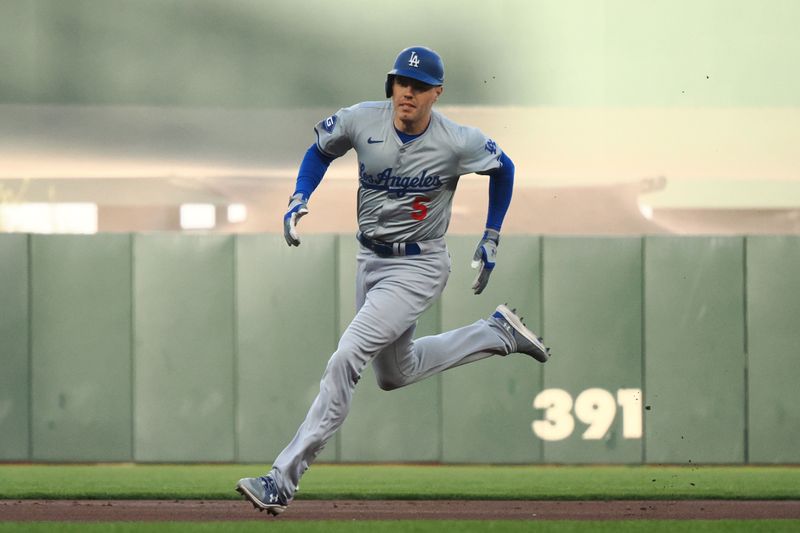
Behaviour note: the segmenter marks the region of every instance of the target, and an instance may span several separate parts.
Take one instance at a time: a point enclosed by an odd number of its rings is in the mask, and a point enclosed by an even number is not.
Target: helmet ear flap
[[[391,75],[388,75],[385,84],[385,93],[387,98],[391,98],[393,91],[393,89],[394,75],[389,74]]]

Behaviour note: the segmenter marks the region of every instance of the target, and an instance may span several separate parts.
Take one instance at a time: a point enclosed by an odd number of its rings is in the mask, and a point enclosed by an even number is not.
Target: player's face
[[[401,131],[411,134],[421,133],[427,127],[430,117],[432,106],[442,92],[442,86],[432,86],[413,79],[400,76],[394,77],[392,97],[395,119],[395,124]]]

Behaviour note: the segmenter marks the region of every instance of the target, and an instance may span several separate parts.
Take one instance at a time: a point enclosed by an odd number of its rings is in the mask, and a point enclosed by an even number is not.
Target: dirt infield
[[[81,500],[0,500],[0,521],[211,521],[282,520],[355,520],[450,519],[473,520],[626,520],[649,519],[800,519],[800,501],[739,501],[717,500],[664,501],[458,501],[444,500],[406,501],[325,500],[297,501],[277,519],[256,511],[245,501],[223,501]]]

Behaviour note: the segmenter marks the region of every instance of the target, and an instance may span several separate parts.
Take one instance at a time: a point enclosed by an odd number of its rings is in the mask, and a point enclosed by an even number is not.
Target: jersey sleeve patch
[[[348,109],[341,109],[332,115],[320,121],[314,126],[314,130],[317,136],[317,145],[321,152],[331,157],[340,157],[353,147],[349,137],[348,132],[348,128],[352,115]]]
[[[324,130],[330,134],[332,133],[336,125],[337,121],[337,117],[335,114],[322,121],[321,125]]]
[[[465,131],[460,152],[458,174],[462,175],[470,173],[487,173],[500,166],[499,160],[502,154],[502,150],[497,143],[497,142],[485,135],[476,128],[465,128]]]

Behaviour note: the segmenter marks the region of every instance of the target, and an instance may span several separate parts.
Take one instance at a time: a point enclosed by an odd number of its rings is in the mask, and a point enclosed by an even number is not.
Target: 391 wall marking
[[[532,429],[535,435],[545,441],[558,441],[570,437],[575,429],[575,419],[588,426],[582,433],[581,438],[585,440],[600,440],[605,438],[620,409],[622,418],[622,436],[626,439],[640,439],[642,435],[642,394],[639,388],[621,388],[616,391],[616,398],[610,391],[600,388],[590,388],[582,391],[574,400],[568,391],[558,388],[544,389],[534,398],[533,407],[544,411],[543,419],[532,422]]]

